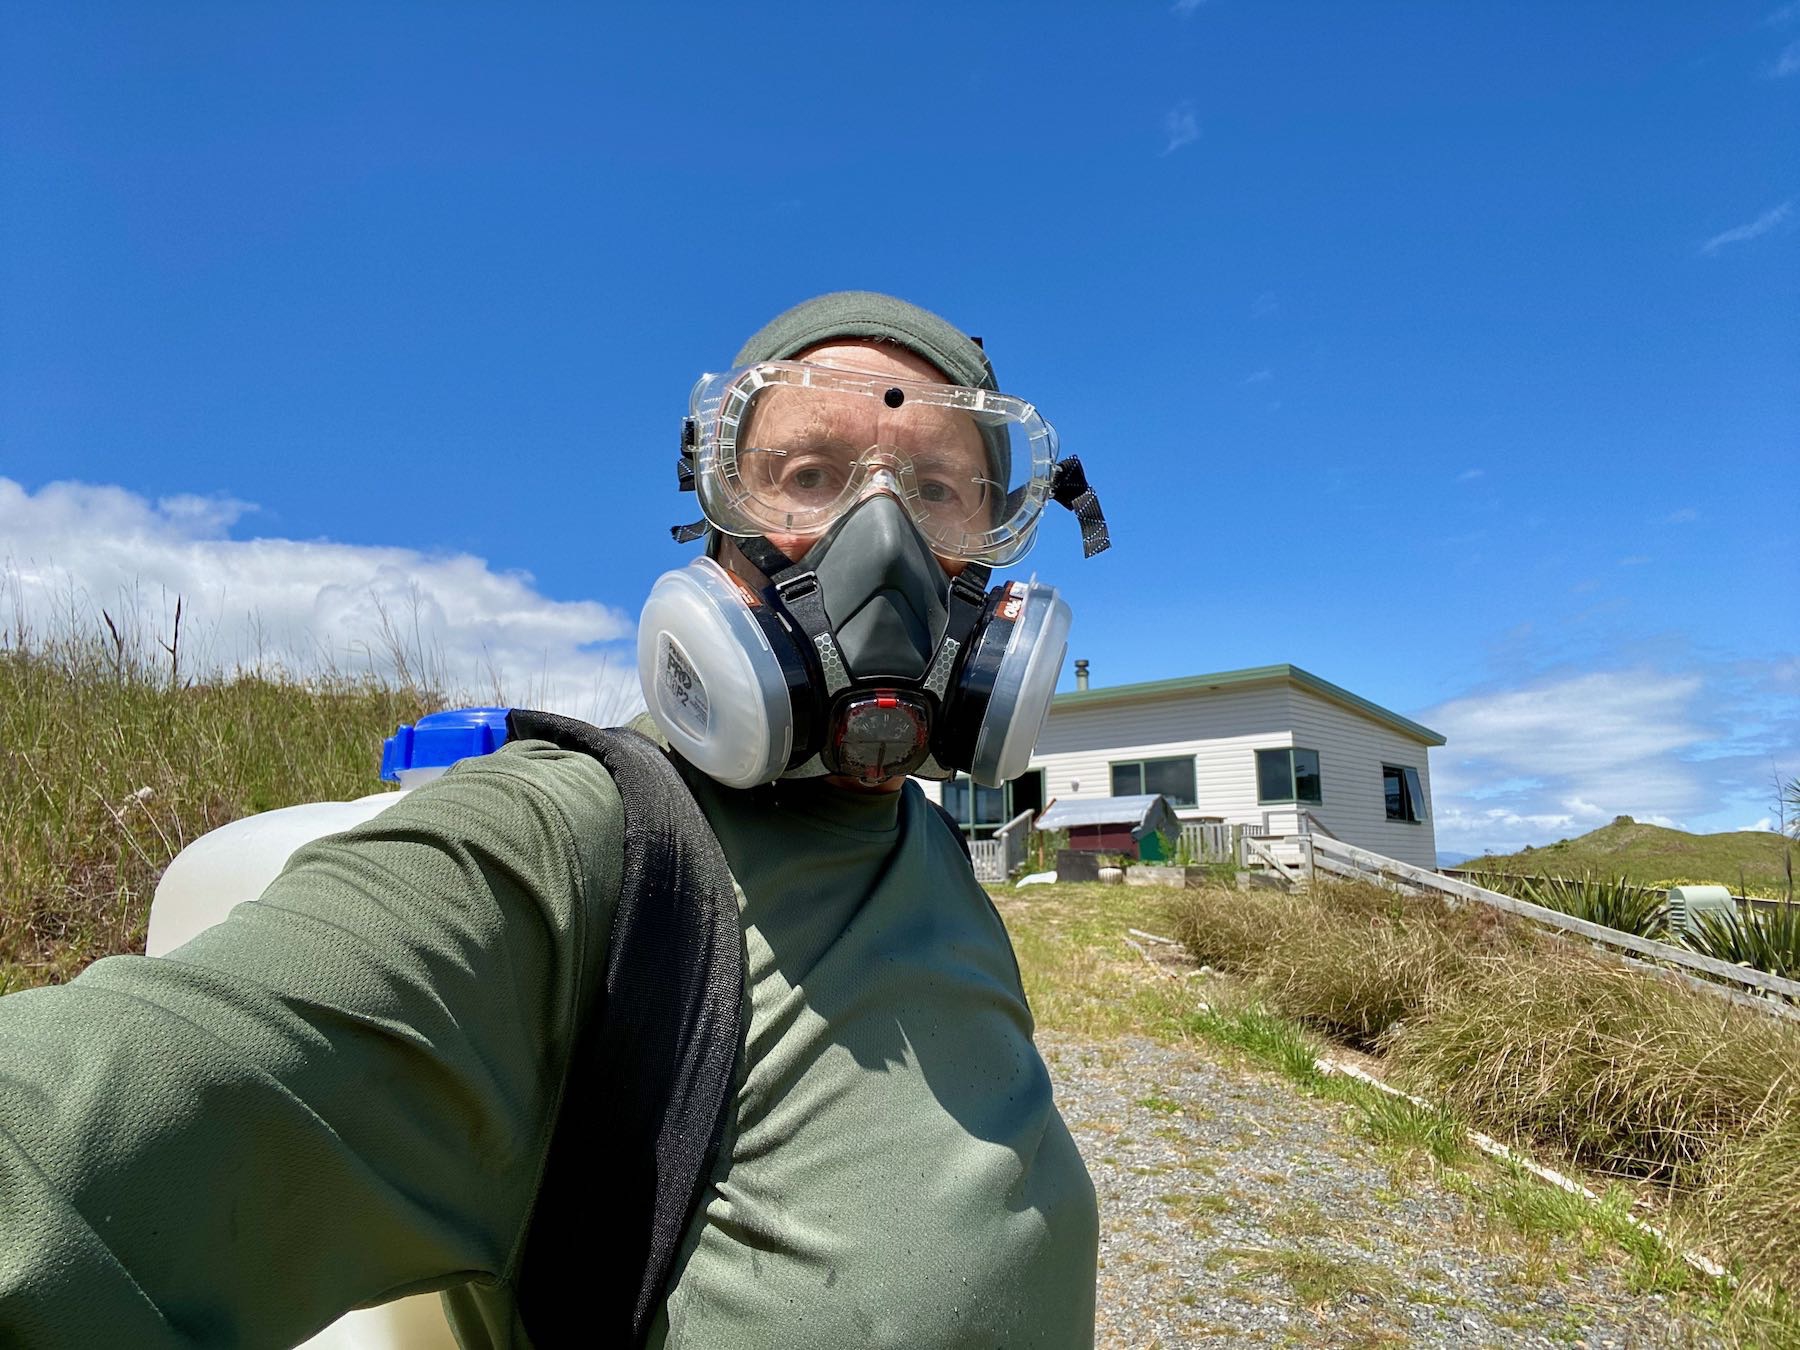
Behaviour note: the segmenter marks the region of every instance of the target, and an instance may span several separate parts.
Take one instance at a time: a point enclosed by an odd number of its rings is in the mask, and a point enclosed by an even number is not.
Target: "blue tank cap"
[[[402,725],[384,743],[379,777],[385,781],[398,781],[401,770],[448,766],[462,759],[491,753],[508,739],[506,720],[510,709],[499,707],[474,707],[440,711],[421,718],[416,724]]]

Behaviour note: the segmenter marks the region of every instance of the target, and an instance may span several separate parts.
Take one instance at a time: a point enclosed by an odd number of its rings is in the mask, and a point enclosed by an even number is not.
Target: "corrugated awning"
[[[1179,831],[1180,823],[1167,797],[1160,793],[1117,797],[1072,799],[1057,801],[1038,817],[1035,828],[1041,831],[1101,826],[1127,826],[1136,838],[1142,839],[1146,834]]]

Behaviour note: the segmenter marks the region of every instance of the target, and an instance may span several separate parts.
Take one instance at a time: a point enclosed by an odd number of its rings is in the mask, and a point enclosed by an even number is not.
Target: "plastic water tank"
[[[162,956],[223,919],[236,904],[259,896],[298,848],[315,839],[346,830],[379,814],[421,783],[442,775],[455,761],[491,752],[506,741],[505,708],[466,708],[430,714],[416,724],[400,727],[383,745],[380,779],[400,784],[400,790],[381,792],[345,802],[313,802],[265,812],[229,823],[195,840],[170,862],[157,886],[149,916],[146,953]]]
[[[345,802],[314,802],[266,812],[227,824],[193,841],[168,865],[157,887],[149,918],[146,951],[150,956],[162,956],[226,917],[235,904],[258,897],[302,844],[348,829],[378,815],[422,783],[442,775],[454,762],[493,751],[506,741],[506,709],[485,707],[436,712],[396,731],[384,744],[379,777],[400,787]],[[424,1294],[349,1313],[304,1343],[304,1350],[457,1350],[437,1294]]]
[[[1676,933],[1692,933],[1700,931],[1699,917],[1705,913],[1725,918],[1735,918],[1738,914],[1738,907],[1727,888],[1721,885],[1702,885],[1672,885],[1667,892],[1669,928]]]

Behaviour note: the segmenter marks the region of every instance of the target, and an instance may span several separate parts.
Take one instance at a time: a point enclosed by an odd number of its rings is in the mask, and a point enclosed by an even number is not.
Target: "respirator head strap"
[[[824,606],[822,589],[815,571],[801,562],[795,562],[764,536],[753,536],[736,540],[741,552],[767,579],[777,607],[799,626],[816,659],[827,698],[850,686],[850,676],[832,631],[831,623]]]
[[[986,603],[986,589],[992,570],[987,564],[971,563],[952,580],[947,597],[948,615],[943,638],[933,662],[932,674],[936,674],[939,665],[953,662],[958,653],[966,650],[971,635]],[[942,697],[942,688],[933,691]]]
[[[970,640],[987,600],[985,590],[992,569],[985,563],[971,563],[952,580],[946,599],[947,616],[943,635],[932,658],[922,686],[939,701],[940,710],[947,703],[949,685],[970,644]]]

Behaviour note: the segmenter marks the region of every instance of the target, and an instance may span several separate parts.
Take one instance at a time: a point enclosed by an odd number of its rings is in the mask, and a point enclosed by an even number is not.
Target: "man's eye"
[[[920,495],[923,500],[935,504],[953,503],[957,498],[955,490],[949,483],[942,480],[925,480],[919,484]]]
[[[824,466],[810,465],[800,467],[790,474],[788,480],[791,486],[801,491],[812,492],[824,491],[833,488],[835,475]]]

